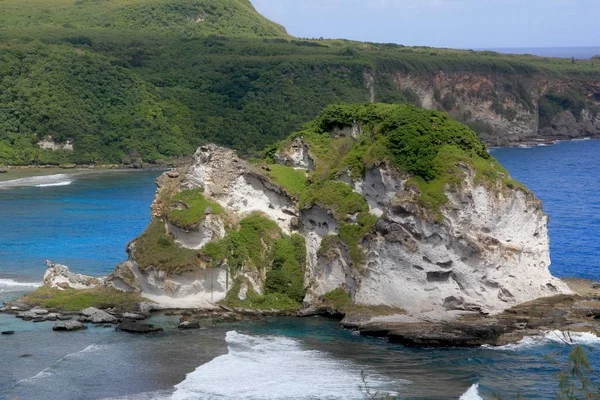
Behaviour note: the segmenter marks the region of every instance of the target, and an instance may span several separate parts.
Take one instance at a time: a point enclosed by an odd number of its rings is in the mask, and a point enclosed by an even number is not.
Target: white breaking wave
[[[40,287],[42,283],[30,282],[18,282],[11,279],[0,279],[0,292],[17,292],[24,291],[28,289],[34,289]]]
[[[24,187],[41,187],[64,186],[72,184],[74,181],[74,176],[71,174],[56,174],[52,175],[34,176],[32,177],[22,178],[0,182],[0,189],[4,189]]]
[[[549,344],[566,344],[568,343],[595,346],[600,345],[600,337],[599,337],[592,333],[582,332],[570,332],[570,333],[554,330],[535,336],[527,336],[517,343],[497,347],[487,346],[482,346],[488,349],[495,350],[500,350],[519,351],[529,348],[541,346]]]
[[[66,355],[58,360],[52,365],[44,369],[35,375],[18,381],[15,385],[16,386],[23,384],[32,384],[41,379],[52,378],[54,374],[52,371],[52,369],[62,362],[69,359],[76,358],[86,353],[97,352],[109,347],[108,345],[91,344],[85,348],[79,351],[72,353]]]
[[[50,187],[67,186],[73,183],[72,179],[71,181],[70,179],[69,181],[67,181],[52,183],[40,184],[34,186],[42,188],[45,187]]]
[[[474,384],[476,385],[471,386],[471,388],[460,397],[459,400],[483,400],[479,393],[479,384]]]
[[[186,379],[175,387],[171,400],[216,399],[365,399],[360,389],[363,385],[360,366],[348,361],[342,361],[331,357],[323,352],[303,349],[301,342],[290,338],[271,336],[250,336],[231,331],[225,335],[228,346],[228,354],[216,358],[187,375]],[[370,390],[384,393],[395,394],[381,388],[396,388],[405,382],[392,382],[379,375],[366,374],[365,381]]]

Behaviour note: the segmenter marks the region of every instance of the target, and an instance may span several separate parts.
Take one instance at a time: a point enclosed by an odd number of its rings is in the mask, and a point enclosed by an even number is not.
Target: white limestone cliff
[[[238,221],[253,211],[262,212],[278,224],[284,233],[299,233],[305,237],[307,246],[307,264],[305,270],[306,296],[305,305],[317,305],[324,294],[338,288],[348,291],[356,304],[371,306],[387,306],[404,309],[413,318],[449,319],[458,313],[470,312],[496,314],[514,306],[537,298],[571,292],[566,285],[551,275],[548,268],[550,264],[547,218],[538,199],[526,190],[477,180],[473,171],[465,165],[460,166],[465,176],[461,185],[445,188],[449,202],[440,209],[440,215],[434,216],[420,205],[418,189],[407,184],[407,177],[385,163],[371,168],[359,180],[352,180],[348,174],[339,177],[367,199],[372,214],[379,217],[375,229],[363,239],[360,245],[365,254],[365,265],[355,265],[343,242],[322,251],[321,244],[324,238],[338,233],[339,225],[331,212],[318,206],[300,210],[296,200],[255,167],[238,157],[234,151],[211,145],[199,148],[190,166],[183,170],[179,186],[185,189],[203,189],[205,197],[220,204],[229,218]],[[146,297],[166,307],[210,307],[225,298],[233,283],[225,265],[214,269],[203,269],[171,275],[155,267],[141,272],[133,258],[120,265],[109,281],[118,289],[139,291]],[[198,250],[211,241],[222,238],[225,233],[222,221],[211,216],[192,232],[167,224],[167,230],[182,247]],[[314,168],[307,144],[300,137],[278,156],[279,161],[289,166]],[[265,275],[246,271],[240,296],[244,296],[249,287],[261,293]]]

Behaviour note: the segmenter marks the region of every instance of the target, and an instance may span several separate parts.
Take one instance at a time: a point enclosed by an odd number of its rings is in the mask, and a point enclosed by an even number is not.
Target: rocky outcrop
[[[313,157],[310,153],[310,148],[302,136],[300,136],[295,138],[287,145],[275,153],[274,159],[279,164],[301,169],[313,170],[315,166]]]
[[[600,97],[600,82],[592,82],[555,80],[538,76],[492,74],[465,72],[450,73],[442,71],[430,74],[396,72],[379,75],[370,70],[365,76],[365,84],[371,92],[374,99],[378,98],[375,82],[381,79],[391,80],[399,91],[409,91],[418,103],[425,108],[447,111],[453,116],[467,123],[474,128],[485,143],[491,146],[507,146],[530,145],[570,139],[600,136],[600,115],[597,111]],[[588,103],[580,113],[566,109],[552,117],[547,125],[540,124],[540,101],[548,94],[559,94],[573,92],[580,93]]]
[[[496,188],[475,181],[474,172],[464,167],[464,179],[462,185],[445,190],[450,203],[442,208],[440,216],[433,220],[427,217],[415,199],[414,188],[406,187],[384,205],[383,216],[379,219],[374,233],[366,238],[362,245],[366,250],[366,265],[357,288],[355,298],[358,303],[374,305],[384,304],[403,308],[410,313],[418,315],[441,314],[448,312],[477,312],[495,314],[513,306],[541,297],[570,292],[567,286],[550,274],[548,268],[550,263],[546,216],[539,201],[532,194],[520,189]],[[389,198],[384,189],[379,198]]]
[[[44,275],[43,284],[45,286],[62,290],[70,288],[73,289],[91,289],[104,283],[104,278],[98,278],[80,274],[72,273],[67,266],[56,264],[48,260],[46,260],[47,269]]]
[[[253,211],[260,211],[278,223],[284,232],[298,232],[306,239],[307,253],[305,280],[308,289],[304,304],[317,306],[324,295],[339,288],[349,293],[354,303],[366,306],[386,306],[404,310],[410,315],[423,319],[448,320],[465,313],[497,314],[516,305],[536,299],[571,292],[565,284],[551,276],[548,270],[550,264],[546,216],[538,199],[522,188],[510,188],[476,179],[475,172],[466,165],[462,165],[463,183],[446,189],[447,202],[436,216],[419,204],[419,191],[407,182],[408,177],[385,163],[368,169],[359,179],[351,179],[349,174],[339,177],[367,199],[371,214],[378,218],[375,229],[360,242],[365,255],[364,265],[357,265],[346,245],[339,241],[325,249],[321,244],[339,234],[339,223],[331,211],[315,205],[303,209],[281,188],[230,150],[210,145],[199,148],[192,164],[182,176],[181,187],[188,189],[202,188],[205,196],[223,206],[231,218],[238,219]],[[133,258],[118,267],[109,279],[110,284],[121,290],[134,290],[165,307],[209,307],[224,299],[232,285],[233,276],[229,276],[227,266],[171,274],[158,268],[140,269]],[[198,249],[223,234],[221,225],[206,219],[201,226],[211,233],[193,241],[179,230],[169,227],[169,231],[181,246]],[[243,280],[240,296],[244,296],[249,287],[261,294],[264,275],[247,274]],[[304,154],[311,153],[298,141],[295,145]],[[290,222],[296,215],[299,222],[295,225]]]

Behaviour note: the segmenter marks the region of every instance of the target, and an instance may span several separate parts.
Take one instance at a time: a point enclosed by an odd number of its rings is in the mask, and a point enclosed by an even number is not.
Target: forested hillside
[[[251,154],[297,130],[330,103],[380,102],[421,104],[423,96],[419,89],[398,85],[399,74],[433,75],[439,73],[486,74],[494,77],[501,89],[473,95],[488,96],[497,113],[510,118],[515,111],[505,104],[515,104],[533,113],[538,113],[538,98],[531,95],[532,79],[567,82],[571,86],[548,93],[541,103],[550,115],[544,117],[549,121],[563,110],[594,110],[600,98],[570,90],[572,85],[600,80],[600,63],[592,61],[576,62],[527,56],[510,56],[487,52],[461,51],[332,40],[307,40],[290,37],[283,28],[258,14],[247,0],[0,0],[0,164],[128,163],[138,161],[155,162],[188,155],[201,143],[214,142]],[[448,93],[439,94],[433,106],[462,116],[459,99],[463,89],[457,86]],[[74,143],[74,150],[41,150],[37,143],[49,137],[58,143]],[[473,126],[479,121],[462,118]]]

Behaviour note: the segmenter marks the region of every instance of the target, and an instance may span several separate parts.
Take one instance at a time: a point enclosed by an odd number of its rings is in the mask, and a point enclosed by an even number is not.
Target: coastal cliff
[[[437,112],[414,107],[374,104],[362,106],[330,106],[307,128],[266,151],[266,159],[245,161],[232,150],[212,145],[200,146],[190,165],[163,174],[158,180],[158,191],[152,207],[153,220],[145,233],[128,245],[129,258],[106,281],[119,290],[135,291],[167,308],[210,308],[220,304],[254,309],[326,307],[356,312],[366,318],[413,318],[417,320],[451,320],[462,314],[492,315],[537,298],[572,293],[564,283],[551,276],[546,215],[539,200],[510,176],[492,157],[470,129]]]
[[[442,71],[427,73],[418,72],[408,73],[398,70],[381,71],[367,70],[365,74],[365,85],[370,88],[372,99],[384,99],[388,96],[402,94],[406,99],[425,108],[447,111],[455,118],[471,127],[488,146],[509,146],[541,144],[561,140],[600,136],[600,81],[567,80],[541,75],[518,75],[478,72],[464,72]],[[392,92],[381,93],[384,87],[393,88]],[[380,81],[389,82],[384,86]]]

